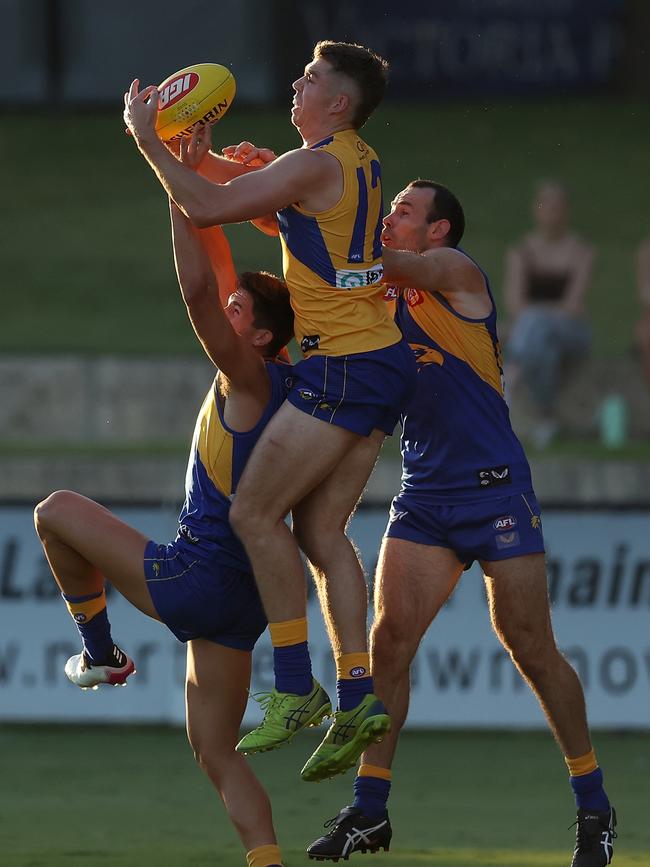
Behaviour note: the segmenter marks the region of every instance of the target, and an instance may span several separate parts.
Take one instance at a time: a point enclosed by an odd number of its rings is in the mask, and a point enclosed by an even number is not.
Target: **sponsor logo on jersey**
[[[511,477],[508,465],[502,465],[496,467],[481,469],[477,471],[477,476],[479,484],[482,488],[506,485],[511,484]]]
[[[381,264],[369,269],[359,270],[352,270],[340,269],[336,271],[336,285],[338,288],[349,289],[368,286],[381,282],[383,275],[383,266]]]
[[[160,94],[159,99],[159,110],[170,107],[195,88],[199,81],[199,75],[194,72],[190,72],[175,79],[168,83]]]
[[[384,294],[383,300],[388,302],[397,300],[399,296],[399,288],[395,286],[386,286],[385,296]]]
[[[352,678],[358,678],[365,677],[367,673],[365,667],[361,666],[356,666],[351,669],[349,673]]]
[[[517,525],[517,520],[514,516],[510,515],[506,515],[498,518],[493,522],[494,529],[498,531],[502,531],[514,529]]]
[[[320,340],[320,335],[305,335],[302,339],[300,344],[302,352],[305,353],[312,350],[318,349]]]
[[[424,295],[418,289],[409,288],[405,290],[404,296],[409,307],[414,307],[420,304],[424,301]]]
[[[508,533],[496,534],[495,539],[497,548],[502,549],[518,546],[520,543],[520,537],[518,531],[513,531]]]

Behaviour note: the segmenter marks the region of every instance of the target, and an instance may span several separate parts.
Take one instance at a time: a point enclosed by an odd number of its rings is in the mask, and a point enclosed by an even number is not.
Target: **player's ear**
[[[451,226],[449,220],[445,219],[441,219],[430,224],[429,229],[430,239],[437,241],[444,240],[449,233]]]
[[[262,348],[268,345],[273,339],[273,333],[268,329],[257,329],[255,335],[253,339],[253,344],[255,347]]]
[[[351,100],[349,95],[344,92],[339,92],[332,106],[332,111],[337,114],[345,114],[349,109]]]

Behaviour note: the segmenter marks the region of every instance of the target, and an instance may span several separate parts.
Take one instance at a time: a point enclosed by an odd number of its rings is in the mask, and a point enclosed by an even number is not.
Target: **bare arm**
[[[255,164],[239,162],[233,159],[220,156],[210,150],[197,169],[201,176],[214,183],[224,184],[242,175],[257,170],[266,164],[261,161]],[[278,236],[278,227],[277,218],[273,212],[263,217],[257,218],[251,222],[265,234],[272,236]],[[273,153],[273,159],[277,158]]]
[[[207,355],[230,381],[232,388],[252,398],[263,405],[269,399],[270,383],[263,359],[248,343],[236,334],[224,312],[215,275],[208,255],[201,242],[199,234],[174,204],[170,202],[174,256],[179,284],[192,326]],[[218,270],[229,271],[233,263],[218,259],[225,253],[223,246],[212,245],[212,254],[216,257]],[[226,241],[229,259],[229,249]]]
[[[158,92],[155,87],[148,87],[138,94],[139,81],[135,79],[125,97],[124,120],[138,147],[153,169],[169,196],[195,225],[202,228],[225,223],[241,222],[258,218],[327,189],[331,184],[333,173],[339,178],[340,169],[338,163],[327,155],[304,149],[290,151],[253,175],[245,174],[222,185],[213,184],[177,160],[155,133],[155,119],[157,114]]]
[[[467,302],[470,296],[483,296],[489,300],[483,275],[474,262],[456,248],[442,247],[429,250],[422,254],[395,250],[383,247],[384,282],[394,285],[418,289],[424,291],[438,291],[450,300],[451,304],[460,300]],[[475,315],[485,315],[486,311]]]

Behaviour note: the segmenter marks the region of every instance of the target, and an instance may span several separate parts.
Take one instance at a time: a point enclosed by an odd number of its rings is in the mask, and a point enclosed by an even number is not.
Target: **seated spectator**
[[[646,381],[650,387],[650,237],[641,244],[638,253],[638,285],[639,299],[642,306],[641,316],[636,326],[636,343],[641,355],[643,370]]]
[[[534,204],[535,229],[507,252],[504,294],[506,309],[510,318],[509,340],[506,347],[507,385],[514,390],[520,382],[525,385],[537,415],[537,422],[532,436],[533,446],[545,448],[558,432],[556,401],[569,367],[588,353],[591,340],[591,329],[585,318],[584,304],[590,281],[594,254],[593,249],[570,229],[567,192],[561,184],[550,181],[539,184]]]

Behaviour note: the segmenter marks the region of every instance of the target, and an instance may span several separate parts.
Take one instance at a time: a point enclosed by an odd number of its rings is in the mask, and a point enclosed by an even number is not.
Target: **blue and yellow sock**
[[[593,750],[584,756],[572,759],[567,757],[565,759],[570,775],[570,783],[575,795],[576,804],[579,809],[601,812],[610,809],[610,803],[603,787],[603,774],[599,767]]]
[[[248,852],[246,856],[248,867],[283,867],[282,863],[280,850],[278,846],[274,844],[268,844],[256,848]]]
[[[373,680],[370,674],[369,654],[365,652],[344,653],[336,658],[336,665],[337,681],[336,686],[339,710],[348,711],[360,704],[364,697],[373,692]]]
[[[114,644],[111,635],[110,623],[107,616],[105,590],[84,596],[72,596],[61,593],[80,634],[85,652],[93,663],[100,664],[111,658]]]
[[[306,618],[268,624],[273,648],[275,687],[278,691],[298,695],[308,695],[312,690],[312,672],[307,639],[307,622]]]
[[[367,764],[360,764],[354,784],[355,796],[353,806],[361,810],[366,817],[373,819],[383,817],[387,809],[387,803],[391,786],[391,770]]]

